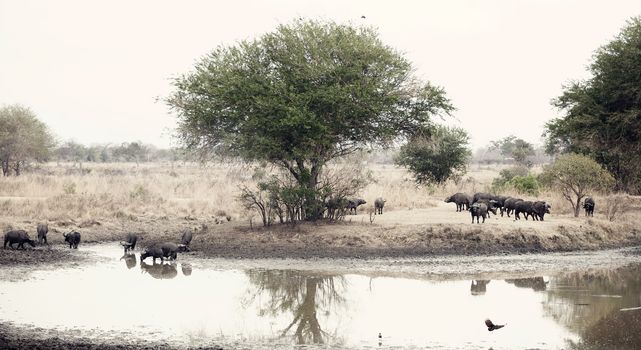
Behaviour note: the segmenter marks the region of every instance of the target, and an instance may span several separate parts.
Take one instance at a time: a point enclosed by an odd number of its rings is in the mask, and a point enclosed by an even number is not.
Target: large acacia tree
[[[173,80],[175,90],[167,102],[179,116],[179,139],[188,148],[210,152],[214,151],[252,161],[266,161],[284,169],[304,188],[316,190],[323,167],[330,161],[372,145],[386,145],[412,134],[418,129],[429,127],[432,116],[449,114],[453,108],[442,89],[414,77],[411,63],[400,53],[382,42],[375,29],[302,19],[278,28],[254,40],[243,41],[231,46],[219,47],[198,62],[194,70]]]
[[[631,18],[616,38],[596,51],[589,67],[592,77],[583,81],[574,82],[565,87],[562,95],[553,102],[565,115],[548,123],[546,127],[548,153],[561,152],[575,152],[589,155],[614,175],[618,190],[626,190],[636,194],[641,192],[641,17]]]
[[[20,175],[22,167],[29,161],[44,161],[49,157],[51,150],[56,143],[48,128],[44,123],[37,119],[36,115],[30,109],[20,105],[10,105],[0,108],[0,161],[2,165],[2,171],[4,176],[10,175],[12,170],[15,175]]]

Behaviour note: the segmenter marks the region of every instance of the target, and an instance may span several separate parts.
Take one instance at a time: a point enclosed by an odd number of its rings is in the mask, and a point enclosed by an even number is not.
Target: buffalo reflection
[[[190,276],[192,273],[192,267],[190,264],[186,263],[181,263],[181,269],[184,276]]]
[[[128,269],[132,269],[132,268],[136,267],[136,259],[135,254],[131,253],[126,253],[119,259],[121,260],[125,260],[125,263]]]
[[[505,282],[512,284],[520,288],[530,288],[536,291],[545,291],[547,288],[547,283],[543,277],[534,277],[532,278],[506,279]]]
[[[249,270],[245,272],[256,289],[252,299],[264,293],[268,294],[270,298],[265,306],[261,306],[260,315],[270,314],[274,316],[278,314],[288,312],[292,313],[292,321],[281,331],[281,336],[285,336],[293,329],[293,336],[298,344],[314,343],[319,344],[325,343],[329,334],[323,330],[317,317],[319,311],[326,315],[330,314],[332,309],[344,303],[344,298],[339,294],[345,290],[345,281],[344,276],[309,274],[302,271],[280,270]]]
[[[485,294],[487,289],[487,285],[492,281],[488,280],[472,280],[471,282],[470,291],[472,295],[480,295]]]
[[[157,263],[155,262],[150,265],[143,261],[141,263],[141,270],[147,273],[153,277],[157,279],[171,279],[176,277],[178,273],[177,270],[177,266],[175,262],[165,263]]]

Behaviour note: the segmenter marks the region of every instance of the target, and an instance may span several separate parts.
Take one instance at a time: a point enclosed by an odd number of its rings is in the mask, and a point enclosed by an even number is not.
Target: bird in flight
[[[505,326],[506,325],[495,325],[490,319],[486,319],[485,322],[486,325],[488,329],[488,331],[491,331],[499,329]]]

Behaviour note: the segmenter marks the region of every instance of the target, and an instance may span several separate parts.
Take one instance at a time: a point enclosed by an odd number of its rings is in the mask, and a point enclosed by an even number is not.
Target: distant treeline
[[[194,157],[179,148],[162,149],[150,144],[145,144],[141,142],[126,142],[119,144],[100,144],[88,146],[72,141],[67,141],[55,147],[52,152],[51,156],[51,160],[61,162],[73,162],[77,163],[90,162],[102,163],[117,162],[134,162],[138,163],[145,162],[170,161],[177,161],[190,160]]]

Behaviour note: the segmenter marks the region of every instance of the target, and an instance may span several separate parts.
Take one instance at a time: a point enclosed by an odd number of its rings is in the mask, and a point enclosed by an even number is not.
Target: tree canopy
[[[307,181],[313,188],[321,167],[332,159],[347,155],[372,144],[386,145],[427,125],[433,116],[449,114],[453,109],[443,89],[420,81],[413,76],[412,65],[398,52],[382,43],[375,29],[301,19],[277,28],[255,40],[242,41],[233,46],[219,47],[198,62],[193,71],[174,80],[175,91],[166,101],[179,116],[179,139],[189,148],[207,151],[220,151],[249,160],[264,160],[287,169],[300,183]]]
[[[418,133],[406,144],[401,147],[399,154],[395,160],[397,164],[407,167],[414,175],[416,182],[422,184],[441,184],[453,177],[461,174],[465,172],[469,158],[471,157],[471,151],[466,147],[469,141],[469,137],[463,129],[457,128],[451,128],[437,125],[423,133]]]
[[[611,172],[616,179],[617,189],[624,190],[637,194],[641,192],[641,17],[631,18],[615,39],[596,50],[589,68],[592,76],[587,80],[573,82],[564,88],[563,94],[552,102],[565,115],[546,124],[546,144],[548,153],[562,152],[575,152],[589,155]]]
[[[55,142],[46,125],[37,119],[36,115],[28,108],[18,105],[11,105],[0,108],[0,160],[2,164],[3,176],[9,176],[12,170],[15,175],[20,175],[23,165],[30,161],[43,161],[47,159]]]
[[[501,155],[505,157],[509,157],[513,158],[515,162],[521,165],[529,165],[527,159],[535,154],[533,146],[529,143],[522,139],[516,137],[516,136],[511,135],[500,140],[494,141],[491,142],[491,147],[500,151]]]
[[[558,190],[566,200],[570,202],[574,211],[575,217],[579,215],[581,200],[593,191],[609,190],[614,183],[614,180],[611,174],[595,161],[589,157],[582,155],[570,153],[559,156],[553,164],[545,167],[543,172],[540,176],[542,182],[555,190]]]

